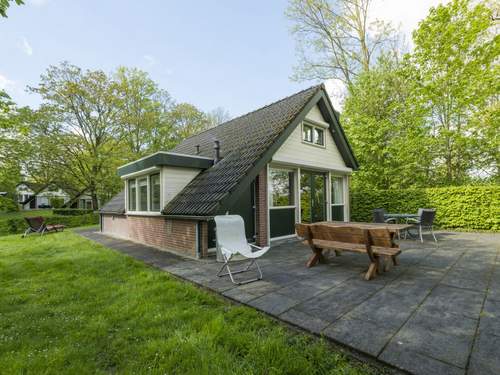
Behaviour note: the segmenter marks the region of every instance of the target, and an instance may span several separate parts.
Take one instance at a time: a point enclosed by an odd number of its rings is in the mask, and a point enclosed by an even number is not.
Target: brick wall
[[[114,215],[102,214],[102,229],[103,233],[118,237],[127,239],[162,249],[194,257],[196,256],[197,233],[196,228],[198,221],[192,220],[174,220],[159,216]],[[206,256],[208,244],[207,237],[207,227],[206,222],[201,222],[202,256]]]
[[[267,187],[267,168],[264,168],[259,174],[255,180],[256,198],[256,242],[257,246],[268,246],[268,215],[267,196],[268,192]]]

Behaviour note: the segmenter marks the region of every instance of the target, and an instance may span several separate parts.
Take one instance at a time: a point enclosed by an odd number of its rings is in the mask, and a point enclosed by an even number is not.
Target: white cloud
[[[411,41],[411,34],[418,26],[419,21],[423,20],[428,14],[430,8],[438,5],[447,3],[450,0],[417,0],[419,1],[407,0],[403,1],[399,0],[375,0],[372,4],[370,10],[370,20],[373,21],[377,19],[392,22],[394,26],[399,27],[401,31],[406,37],[407,41]]]
[[[32,56],[33,54],[33,49],[26,38],[26,37],[22,36],[21,41],[20,47],[25,54],[29,56]]]
[[[149,68],[150,67],[154,66],[158,64],[158,60],[153,56],[151,55],[146,54],[148,55],[144,55],[143,57],[146,62],[146,64]]]
[[[12,89],[16,87],[16,82],[9,79],[4,75],[3,76],[0,72],[0,89],[4,90],[8,90]]]

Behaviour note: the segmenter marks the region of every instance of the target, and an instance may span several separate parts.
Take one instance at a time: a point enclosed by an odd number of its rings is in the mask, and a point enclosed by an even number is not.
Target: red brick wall
[[[268,246],[268,215],[267,196],[268,192],[267,187],[267,168],[264,168],[259,174],[255,180],[256,198],[256,242],[257,246]]]
[[[192,220],[174,220],[159,216],[114,215],[102,214],[102,232],[108,234],[174,252],[195,257],[197,240],[196,238],[198,221]],[[207,227],[206,222],[201,222],[202,256],[206,256],[208,244],[207,235]]]

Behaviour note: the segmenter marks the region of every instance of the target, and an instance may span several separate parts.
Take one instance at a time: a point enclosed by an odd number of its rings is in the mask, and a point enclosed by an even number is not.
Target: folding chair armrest
[[[420,220],[418,219],[412,218],[408,218],[407,221],[408,223],[415,224],[420,224]]]
[[[387,218],[389,219],[385,219],[385,223],[396,223],[396,219],[394,218]]]

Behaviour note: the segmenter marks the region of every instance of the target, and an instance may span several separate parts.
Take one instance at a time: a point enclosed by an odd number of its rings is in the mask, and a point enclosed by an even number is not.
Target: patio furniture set
[[[400,238],[401,231],[405,231],[405,238],[412,228],[416,228],[423,243],[422,231],[428,228],[437,243],[432,226],[436,211],[432,209],[419,209],[418,214],[393,214],[387,213],[382,209],[376,209],[373,213],[374,223],[326,221],[309,224],[299,223],[295,225],[297,235],[311,248],[312,254],[306,263],[306,267],[312,267],[319,263],[327,263],[323,252],[333,250],[336,256],[340,256],[343,251],[366,254],[369,262],[364,277],[366,281],[373,279],[376,275],[389,270],[391,266],[398,266],[397,256],[402,253],[399,246],[395,241],[396,234]],[[245,234],[244,220],[238,215],[222,215],[215,217],[217,250],[221,253],[223,264],[216,276],[220,277],[228,275],[233,283],[239,285],[248,283],[262,279],[262,272],[256,259],[268,252],[269,247],[261,248],[247,242]],[[258,273],[257,277],[240,281],[236,281],[233,275],[249,271],[254,264]],[[249,261],[245,266],[237,270],[232,270],[229,263],[239,263]],[[397,221],[406,221],[401,224]]]

